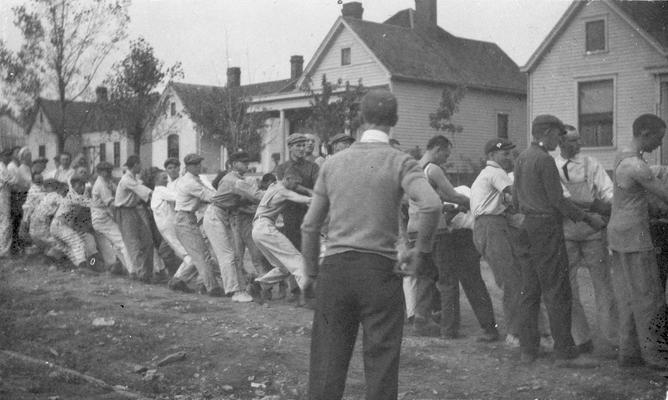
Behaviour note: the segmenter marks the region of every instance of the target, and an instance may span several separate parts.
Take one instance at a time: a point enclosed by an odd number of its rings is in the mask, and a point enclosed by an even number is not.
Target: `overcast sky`
[[[141,35],[154,46],[156,55],[169,65],[177,61],[182,61],[185,74],[184,82],[217,85],[225,85],[227,66],[240,66],[242,84],[289,78],[290,71],[289,59],[291,55],[303,55],[307,64],[340,13],[341,5],[333,0],[134,0],[130,10],[129,40]],[[444,29],[457,36],[496,43],[521,67],[553,27],[571,2],[562,0],[438,0],[438,24]],[[404,8],[414,8],[414,0],[362,0],[365,20],[381,22]],[[0,0],[0,36],[11,45],[18,46],[20,39],[12,23],[11,7],[22,2],[17,0]],[[126,44],[110,57],[107,67],[115,60],[122,58],[128,48]],[[102,71],[100,81],[107,71]]]

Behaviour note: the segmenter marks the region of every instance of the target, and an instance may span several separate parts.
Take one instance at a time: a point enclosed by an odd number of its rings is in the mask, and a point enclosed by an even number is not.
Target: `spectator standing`
[[[397,399],[399,358],[404,321],[404,305],[401,276],[395,273],[397,258],[395,247],[398,237],[400,202],[405,191],[417,204],[421,214],[416,246],[408,252],[409,270],[414,270],[431,257],[432,240],[441,207],[440,200],[426,180],[417,162],[408,155],[389,146],[389,132],[398,120],[396,98],[388,90],[370,91],[361,101],[361,111],[367,127],[360,142],[326,160],[314,191],[314,197],[303,225],[303,251],[306,262],[306,282],[317,276],[316,306],[312,333],[308,399],[341,399],[348,368],[360,323],[363,327],[366,399]],[[328,245],[322,265],[318,267],[320,229],[329,214]]]
[[[11,150],[5,150],[0,153],[0,241],[0,257],[10,256],[12,241],[12,230],[11,207],[11,197],[12,187],[17,180],[16,176],[8,171],[7,167],[11,159]]]

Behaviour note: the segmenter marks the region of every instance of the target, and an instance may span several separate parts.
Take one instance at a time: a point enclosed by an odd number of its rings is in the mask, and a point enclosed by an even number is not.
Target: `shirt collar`
[[[379,130],[371,129],[365,131],[362,135],[360,141],[362,143],[385,143],[389,144],[389,136],[384,132]]]
[[[542,142],[532,142],[531,145],[547,153],[548,153],[548,151],[542,144]]]
[[[502,168],[497,162],[491,160],[487,160],[486,163],[487,166],[491,166],[491,167],[503,169]]]

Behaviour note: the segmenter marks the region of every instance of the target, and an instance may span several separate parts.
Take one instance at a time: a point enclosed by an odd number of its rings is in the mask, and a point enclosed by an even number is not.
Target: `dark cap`
[[[99,171],[112,171],[114,167],[113,166],[111,163],[104,161],[102,161],[96,165],[96,170]]]
[[[340,133],[335,135],[330,139],[330,144],[333,145],[340,142],[346,142],[351,143],[355,142],[355,138],[344,133]]]
[[[512,142],[507,139],[503,138],[495,138],[490,140],[485,144],[484,149],[485,154],[498,151],[504,150],[508,150],[512,149],[516,147]]]
[[[34,160],[33,159],[33,164],[44,163],[44,164],[48,163],[48,159],[43,157],[41,157]]]
[[[288,146],[292,146],[292,145],[304,142],[304,144],[307,140],[307,137],[304,135],[300,133],[293,133],[288,136],[287,142]]]
[[[187,155],[184,158],[184,164],[189,165],[199,164],[204,158],[198,154],[192,153]]]
[[[167,168],[168,165],[176,165],[177,167],[181,165],[180,161],[176,158],[172,157],[165,159],[164,165],[163,163],[164,168]]]
[[[534,136],[542,134],[546,129],[554,127],[560,129],[562,134],[566,133],[565,132],[565,127],[562,121],[553,115],[543,114],[535,117],[532,123],[532,135]]]
[[[372,123],[388,124],[393,125],[396,121],[398,106],[396,97],[387,89],[369,91],[361,100],[361,112],[365,122]]]
[[[135,155],[130,155],[127,159],[125,164],[123,164],[129,168],[133,168],[133,167],[141,162],[139,156]]]
[[[236,161],[244,162],[248,162],[250,161],[250,157],[248,153],[243,151],[239,151],[234,153],[230,155],[229,160],[231,162],[238,162]]]

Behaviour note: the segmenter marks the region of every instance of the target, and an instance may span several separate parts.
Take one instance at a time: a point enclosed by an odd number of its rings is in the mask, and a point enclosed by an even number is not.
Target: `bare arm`
[[[464,206],[469,207],[469,199],[468,197],[457,192],[449,181],[440,167],[433,167],[428,169],[427,173],[429,180],[435,184],[435,189],[442,201],[454,203]]]
[[[328,214],[329,208],[329,201],[327,197],[316,194],[313,199],[304,219],[302,226],[302,253],[305,260],[305,276],[316,276],[318,272],[318,262],[320,250],[320,233],[324,222]]]

